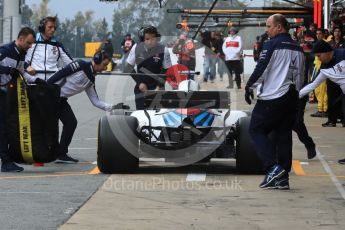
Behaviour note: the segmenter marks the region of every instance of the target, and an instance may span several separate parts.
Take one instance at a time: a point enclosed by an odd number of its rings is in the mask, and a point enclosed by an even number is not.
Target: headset
[[[38,30],[40,33],[44,33],[45,31],[45,29],[47,21],[54,21],[55,25],[55,30],[56,28],[56,17],[45,17],[41,19],[38,26]]]
[[[46,18],[42,18],[39,23],[38,27],[38,31],[41,33],[44,33],[45,32]]]
[[[158,31],[156,27],[152,26],[147,26],[145,27],[141,27],[138,32],[138,36],[141,42],[144,42],[145,38],[145,33],[149,32],[148,31],[153,34],[155,34],[156,39],[161,37],[161,35]]]
[[[104,58],[104,52],[102,49],[101,51],[97,51],[94,56],[93,59],[94,63],[98,65],[101,64]]]

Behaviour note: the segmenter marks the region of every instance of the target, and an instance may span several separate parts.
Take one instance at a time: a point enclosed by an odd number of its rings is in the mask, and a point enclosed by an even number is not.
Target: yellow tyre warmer
[[[7,124],[10,155],[12,160],[18,163],[32,163],[37,162],[46,163],[56,160],[58,152],[58,138],[59,134],[58,125],[58,110],[60,94],[60,88],[56,85],[27,85],[21,78],[17,78],[17,80],[10,83],[8,87],[7,96]]]

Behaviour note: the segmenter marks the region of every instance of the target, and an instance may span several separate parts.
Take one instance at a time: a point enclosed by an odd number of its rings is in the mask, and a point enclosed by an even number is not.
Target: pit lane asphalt
[[[307,162],[305,149],[294,136],[294,170],[291,174],[290,184],[292,189],[288,191],[264,191],[257,188],[263,177],[259,175],[240,175],[235,172],[233,161],[212,164],[217,166],[200,165],[181,169],[152,167],[145,167],[136,175],[109,175],[98,174],[93,163],[96,159],[97,125],[98,120],[104,113],[91,105],[86,95],[82,93],[69,100],[74,110],[79,122],[70,150],[71,155],[79,159],[82,163],[73,165],[47,164],[41,168],[26,166],[23,173],[0,173],[0,200],[1,204],[0,215],[1,229],[57,229],[101,229],[233,229],[237,228],[248,229],[344,229],[345,203],[343,193],[345,180],[344,166],[336,164],[336,160],[345,157],[344,128],[323,128],[319,125],[325,120],[318,118],[310,118],[309,114],[315,111],[315,105],[309,105],[305,116],[309,130],[318,145],[319,153],[318,158]],[[133,82],[125,77],[98,76],[96,82],[99,96],[109,102],[121,102],[123,98],[132,100]],[[231,90],[232,108],[247,110],[253,107],[244,104],[243,90]],[[205,89],[217,88],[224,91],[226,83],[218,81],[214,84],[209,83],[201,85]],[[133,102],[128,103],[133,106]]]
[[[53,163],[45,164],[44,167],[36,167],[24,165],[25,171],[18,173],[0,173],[0,229],[55,229],[66,221],[103,183],[107,178],[106,174],[92,175],[95,167],[97,140],[97,127],[99,118],[106,113],[94,107],[93,106],[84,92],[69,99],[78,121],[78,126],[71,144],[69,154],[74,157],[80,160],[80,164],[59,164]],[[108,77],[100,76],[96,83],[100,98],[104,98]],[[115,99],[108,100],[113,103]]]

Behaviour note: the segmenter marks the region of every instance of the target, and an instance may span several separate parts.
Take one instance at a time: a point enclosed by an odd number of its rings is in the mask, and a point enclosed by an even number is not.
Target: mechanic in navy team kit
[[[8,141],[6,129],[6,88],[11,79],[11,75],[15,75],[16,69],[23,73],[24,73],[24,63],[26,51],[31,47],[35,40],[35,34],[33,30],[27,27],[23,27],[20,31],[16,40],[15,41],[0,47],[0,157],[2,162],[1,167],[1,172],[18,172],[23,171],[23,168],[13,163],[9,155],[8,145]]]
[[[132,77],[136,83],[134,90],[136,107],[137,110],[141,110],[144,109],[144,103],[143,92],[147,90],[153,90],[163,88],[165,83],[165,78],[145,75],[145,74],[161,74],[165,73],[167,69],[171,66],[171,61],[169,52],[167,48],[163,45],[159,43],[160,35],[155,27],[149,26],[141,29],[140,38],[141,42],[134,45],[130,52],[127,60],[127,64],[124,72],[130,73],[134,70],[134,66],[137,65],[137,72],[143,74],[138,76],[132,76]]]
[[[295,120],[298,101],[298,91],[303,84],[304,70],[304,56],[302,48],[292,39],[289,33],[289,24],[284,16],[280,14],[274,14],[267,19],[266,24],[266,29],[270,39],[265,42],[258,63],[249,79],[245,88],[245,99],[250,105],[251,101],[250,97],[252,88],[257,86],[257,102],[252,113],[251,121],[249,131],[255,148],[259,157],[263,163],[266,175],[259,187],[265,189],[273,188],[280,189],[289,189],[289,179],[288,174],[291,169],[292,159],[292,130]],[[269,138],[269,134],[273,132],[275,136],[274,142]]]
[[[29,83],[35,82],[36,83],[40,83],[41,79],[47,81],[52,74],[73,61],[72,57],[68,53],[64,48],[63,45],[54,38],[54,35],[56,31],[56,17],[51,17],[49,16],[42,19],[38,27],[38,31],[39,31],[36,35],[36,40],[34,45],[29,49],[25,58],[26,63],[29,65],[26,69],[24,76]],[[63,66],[58,66],[61,62]]]
[[[318,40],[314,45],[312,52],[318,57],[322,64],[321,65],[320,72],[314,80],[314,81],[306,86],[300,91],[299,96],[302,97],[306,95],[320,85],[324,80],[328,79],[341,88],[342,94],[336,99],[341,101],[342,107],[342,112],[343,120],[345,120],[345,49],[333,49],[330,44],[323,40]],[[345,158],[338,161],[341,164],[345,164]],[[342,126],[345,127],[345,123],[343,123]]]
[[[68,102],[68,98],[81,92],[85,91],[93,105],[105,111],[110,111],[113,106],[104,102],[99,100],[95,87],[95,79],[96,73],[106,70],[107,66],[112,58],[106,53],[99,51],[95,55],[92,61],[88,62],[81,60],[76,60],[54,74],[48,79],[47,83],[51,84],[55,83],[61,87],[61,92],[60,94],[61,98],[59,110],[59,118],[63,124],[63,127],[60,142],[59,157],[56,162],[59,163],[76,163],[79,161],[67,155],[68,151],[68,147],[71,142],[74,132],[77,126],[77,120]]]

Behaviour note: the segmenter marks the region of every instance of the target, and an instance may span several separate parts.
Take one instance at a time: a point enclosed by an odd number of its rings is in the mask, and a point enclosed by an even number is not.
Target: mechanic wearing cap
[[[111,58],[107,53],[97,52],[91,62],[87,62],[82,60],[76,60],[54,74],[48,79],[47,83],[51,84],[55,83],[61,87],[60,97],[61,96],[59,111],[59,118],[63,125],[60,141],[59,155],[55,163],[76,163],[79,161],[67,155],[68,151],[68,147],[71,142],[74,132],[77,126],[77,120],[67,100],[72,96],[85,91],[93,105],[105,111],[110,111],[113,107],[113,106],[104,102],[99,100],[95,87],[95,79],[96,73],[106,70]]]
[[[334,49],[326,42],[321,40],[314,44],[313,51],[320,60],[322,64],[321,67],[320,72],[313,82],[312,82],[306,86],[299,92],[299,96],[302,97],[307,94],[321,84],[324,80],[328,79],[340,86],[342,93],[341,99],[342,103],[342,111],[343,119],[345,119],[345,49]],[[345,158],[338,161],[341,164],[345,164]],[[345,125],[343,122],[342,126],[345,127]],[[333,124],[336,125],[336,123]]]
[[[302,97],[307,94],[321,84],[324,80],[328,79],[340,86],[342,93],[341,99],[342,101],[342,105],[343,121],[345,120],[345,96],[344,98],[345,90],[345,49],[333,49],[330,44],[324,41],[325,40],[321,40],[314,44],[313,51],[316,57],[318,57],[322,64],[321,65],[320,73],[317,76],[314,81],[309,84],[302,89],[299,94],[301,98]],[[329,121],[335,126],[336,126],[336,121]],[[344,121],[342,126],[345,127]],[[331,107],[328,108],[331,109]]]
[[[172,65],[169,52],[167,48],[163,45],[159,43],[160,35],[155,27],[150,26],[142,29],[141,40],[143,42],[134,45],[130,52],[127,60],[127,64],[124,72],[130,73],[134,70],[134,66],[137,65],[137,72],[142,74],[136,76],[132,75],[132,77],[136,83],[134,90],[135,97],[136,109],[140,110],[144,109],[144,103],[143,92],[147,90],[153,90],[163,88],[165,83],[165,78],[161,77],[152,76],[145,75],[145,73],[150,74],[161,74],[165,73],[168,68]]]
[[[35,40],[35,34],[33,30],[27,27],[23,27],[20,31],[15,41],[4,45],[0,47],[0,157],[2,162],[1,167],[1,172],[18,172],[23,171],[23,168],[18,166],[10,159],[8,147],[8,141],[6,129],[6,104],[7,86],[11,80],[11,76],[16,76],[16,69],[23,73],[24,71],[24,63],[26,51],[31,47]]]
[[[42,19],[38,27],[38,31],[39,31],[36,35],[36,39],[35,43],[28,51],[25,60],[28,65],[25,72],[24,76],[29,83],[35,82],[36,83],[45,83],[41,80],[48,80],[51,75],[55,72],[59,70],[59,63],[63,63],[62,67],[72,62],[73,60],[72,58],[64,48],[63,45],[54,38],[54,35],[56,31],[56,17],[51,17],[49,16]]]
[[[121,47],[123,51],[123,55],[121,63],[122,63],[122,70],[124,70],[129,53],[133,46],[134,46],[135,42],[131,37],[131,34],[127,33],[123,41],[121,43]]]
[[[298,101],[298,91],[303,84],[304,72],[304,63],[305,59],[302,48],[292,39],[289,33],[289,23],[283,15],[279,14],[274,14],[267,19],[266,24],[266,30],[270,39],[265,42],[258,63],[249,79],[245,88],[245,100],[250,104],[251,88],[257,86],[257,102],[252,113],[249,132],[258,155],[263,163],[266,175],[259,187],[265,189],[275,188],[278,189],[289,189],[289,181],[288,174],[291,169],[292,159],[292,130],[295,120]],[[272,132],[276,134],[274,143],[269,137]]]
[[[238,35],[238,31],[235,27],[231,27],[229,31],[229,35],[224,41],[223,46],[222,48],[225,55],[226,66],[227,66],[229,74],[229,86],[226,88],[233,88],[233,83],[232,74],[234,71],[235,75],[235,79],[236,83],[238,89],[241,89],[241,74],[243,71],[243,69],[241,61],[241,57],[243,50],[243,46],[241,37]]]

